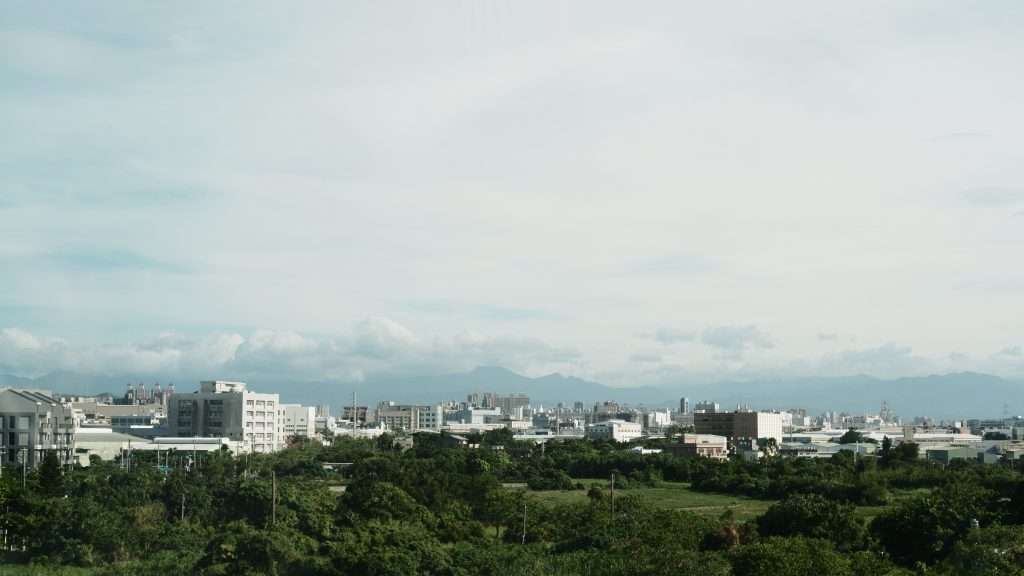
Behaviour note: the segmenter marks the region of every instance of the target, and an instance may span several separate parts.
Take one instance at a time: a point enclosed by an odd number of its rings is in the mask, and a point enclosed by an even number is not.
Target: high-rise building
[[[500,408],[503,414],[517,418],[522,417],[522,410],[531,404],[528,396],[524,394],[511,394],[506,396],[495,396],[495,408]]]
[[[690,401],[688,397],[683,397],[680,399],[680,403],[679,412],[682,414],[690,414]]]
[[[279,421],[279,394],[258,393],[247,390],[245,383],[225,381],[202,381],[199,390],[193,393],[176,393],[169,397],[167,427],[171,433],[179,437],[221,437],[242,443],[240,447],[242,451],[273,452],[283,447],[284,439]]]
[[[720,411],[720,406],[717,402],[711,401],[701,401],[696,404],[694,411],[697,412],[711,413],[715,413]]]
[[[352,422],[354,418],[358,425],[365,425],[367,422],[369,408],[366,406],[356,406],[354,410],[352,406],[342,406],[342,420]]]

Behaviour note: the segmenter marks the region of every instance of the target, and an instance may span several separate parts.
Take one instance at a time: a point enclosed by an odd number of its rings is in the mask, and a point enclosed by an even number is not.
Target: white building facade
[[[317,419],[316,414],[316,407],[310,406],[304,406],[296,404],[281,404],[279,413],[281,418],[280,425],[285,441],[291,437],[311,438],[315,437],[317,433],[316,424]]]
[[[392,402],[382,402],[377,406],[376,417],[376,422],[389,430],[399,430],[410,431],[423,430],[440,431],[444,421],[443,405],[399,405]]]
[[[55,451],[62,463],[69,461],[73,454],[77,421],[70,403],[63,403],[47,391],[7,388],[0,391],[0,464],[25,464],[29,467],[34,467],[41,461],[46,452]]]
[[[611,419],[592,424],[587,427],[586,435],[588,439],[597,440],[611,439],[620,442],[626,442],[636,439],[641,438],[643,434],[641,424],[617,419]]]
[[[174,394],[169,398],[167,428],[171,435],[178,437],[200,437],[225,438],[235,442],[241,442],[242,450],[263,453],[273,452],[283,447],[285,438],[279,420],[280,403],[278,394],[257,393],[247,390],[245,383],[226,381],[202,381],[198,392]]]

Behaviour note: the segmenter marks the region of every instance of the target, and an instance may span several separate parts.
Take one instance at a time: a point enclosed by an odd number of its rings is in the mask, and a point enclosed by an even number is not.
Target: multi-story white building
[[[281,418],[280,425],[285,441],[292,436],[307,438],[312,438],[316,436],[316,408],[312,406],[304,406],[296,404],[281,404],[279,411]]]
[[[642,428],[641,424],[617,419],[610,419],[604,421],[592,424],[587,427],[586,434],[587,438],[595,440],[611,439],[620,442],[625,442],[642,437]]]
[[[728,458],[728,438],[721,436],[706,434],[684,434],[681,444],[671,447],[674,454],[687,457],[704,457],[723,460]]]
[[[494,423],[502,420],[502,410],[499,408],[488,408],[466,407],[458,410],[449,412],[446,416],[446,422],[454,424],[477,424]]]
[[[444,421],[443,405],[399,405],[392,402],[382,402],[378,404],[376,415],[376,422],[382,425],[389,430],[402,430],[406,431],[427,430],[439,431]]]
[[[644,424],[649,429],[662,429],[672,425],[673,423],[673,417],[671,412],[667,410],[663,411],[653,411],[649,412],[644,415]]]
[[[46,390],[0,389],[0,464],[5,465],[17,463],[33,467],[39,463],[46,452],[55,451],[63,464],[74,454],[74,442],[77,421],[70,403],[63,403]]]
[[[711,413],[715,413],[720,411],[720,406],[717,402],[709,401],[702,401],[697,403],[694,409],[695,412]]]
[[[241,442],[243,451],[272,452],[282,448],[285,438],[279,420],[279,394],[258,393],[247,390],[245,383],[225,381],[202,381],[198,392],[174,394],[169,398],[167,428],[172,435],[179,437],[205,437],[226,438],[232,441]]]
[[[776,412],[735,411],[737,412],[710,412],[702,413],[698,412],[694,416],[695,431],[699,434],[710,434],[724,436],[731,440],[742,439],[757,439],[774,438],[777,443],[781,443],[783,434],[782,415]]]

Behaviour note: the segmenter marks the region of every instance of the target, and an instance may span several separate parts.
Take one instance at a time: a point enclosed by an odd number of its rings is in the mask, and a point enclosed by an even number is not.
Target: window
[[[253,407],[254,405],[254,401],[252,400],[247,400],[246,402],[246,406],[249,407]]]
[[[18,422],[18,429],[29,429],[30,425],[28,416],[20,416]]]

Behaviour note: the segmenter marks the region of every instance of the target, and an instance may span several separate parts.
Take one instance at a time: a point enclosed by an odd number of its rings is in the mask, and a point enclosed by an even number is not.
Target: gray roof
[[[88,443],[119,442],[129,442],[141,444],[148,444],[152,442],[147,439],[132,435],[114,432],[93,433],[85,432],[80,432],[74,435],[75,444]]]

